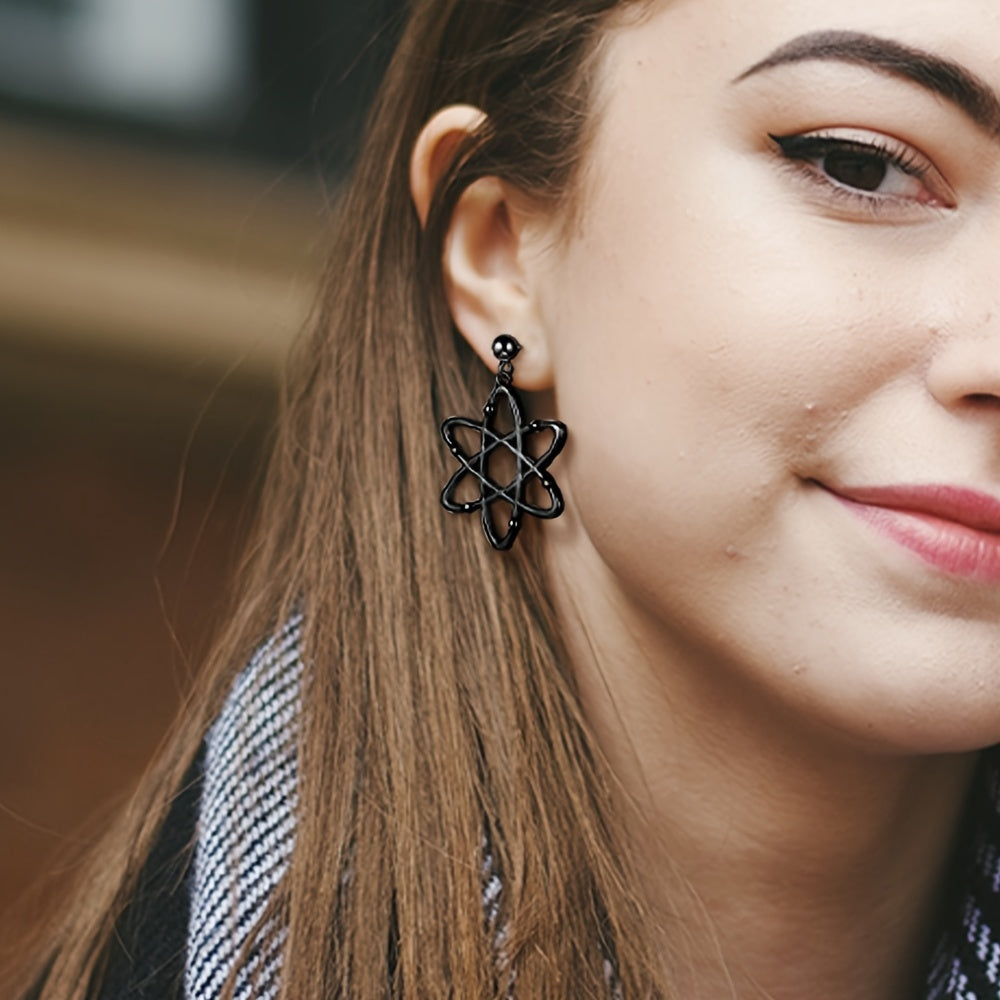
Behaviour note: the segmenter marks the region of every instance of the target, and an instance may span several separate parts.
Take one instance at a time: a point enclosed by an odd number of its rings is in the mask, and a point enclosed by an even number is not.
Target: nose
[[[1000,302],[997,308],[984,313],[978,322],[965,319],[961,332],[951,331],[937,334],[936,346],[926,377],[927,387],[933,397],[943,406],[951,410],[960,409],[970,410],[987,408],[1000,410]]]

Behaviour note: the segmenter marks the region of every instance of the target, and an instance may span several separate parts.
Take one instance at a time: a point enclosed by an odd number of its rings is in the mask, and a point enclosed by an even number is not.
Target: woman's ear
[[[516,364],[516,386],[528,390],[548,389],[552,383],[551,363],[537,305],[533,296],[529,269],[537,259],[537,248],[533,255],[529,242],[534,216],[525,197],[518,198],[512,188],[498,177],[488,176],[473,181],[460,195],[449,221],[442,261],[446,297],[457,328],[492,372],[497,366],[491,343],[502,332],[513,336],[523,345]],[[426,222],[433,194],[464,140],[484,123],[484,112],[469,105],[452,105],[437,112],[425,125],[416,142],[410,161],[411,196],[422,225]]]

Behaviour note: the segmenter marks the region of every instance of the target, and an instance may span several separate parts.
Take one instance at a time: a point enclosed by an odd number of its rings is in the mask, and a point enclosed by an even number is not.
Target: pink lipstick
[[[926,562],[948,574],[991,583],[1000,583],[1000,501],[991,495],[967,488],[943,485],[900,485],[865,487],[830,487],[823,484],[824,488],[856,515],[880,533],[906,548]]]

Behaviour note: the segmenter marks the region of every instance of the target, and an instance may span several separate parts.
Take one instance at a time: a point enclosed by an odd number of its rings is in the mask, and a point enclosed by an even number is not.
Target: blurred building
[[[142,769],[179,703],[218,616],[231,567],[254,503],[255,482],[272,417],[281,362],[309,307],[326,237],[330,200],[351,160],[366,104],[398,27],[397,4],[372,0],[0,0],[0,634],[0,912],[5,909],[100,803],[126,791]]]

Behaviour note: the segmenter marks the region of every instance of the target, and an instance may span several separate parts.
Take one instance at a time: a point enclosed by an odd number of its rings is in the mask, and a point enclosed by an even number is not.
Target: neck
[[[974,755],[896,755],[812,723],[729,676],[720,684],[720,667],[657,632],[655,643],[641,623],[618,615],[587,617],[591,631],[571,646],[584,708],[627,801],[638,871],[664,873],[660,879],[642,879],[654,920],[663,930],[663,954],[671,954],[669,976],[680,996],[694,1000],[769,998],[773,1000],[894,1000],[913,993],[928,952],[937,903],[974,762]],[[692,944],[679,954],[676,941],[681,937]]]
[[[692,979],[680,993],[686,997],[727,997],[730,979],[737,997],[892,1000],[911,995],[927,960],[936,907],[971,769],[969,758],[941,757],[894,761],[844,753],[841,759],[775,756],[760,747],[717,745],[676,780],[667,780],[662,769],[665,760],[646,757],[640,780],[631,783],[642,818],[635,841],[643,871],[669,871],[668,858],[689,888],[685,898],[692,926],[698,926],[698,913],[713,949],[702,949],[686,972]],[[650,903],[661,919],[677,908],[674,879],[651,886]],[[712,956],[722,952],[725,973]]]

